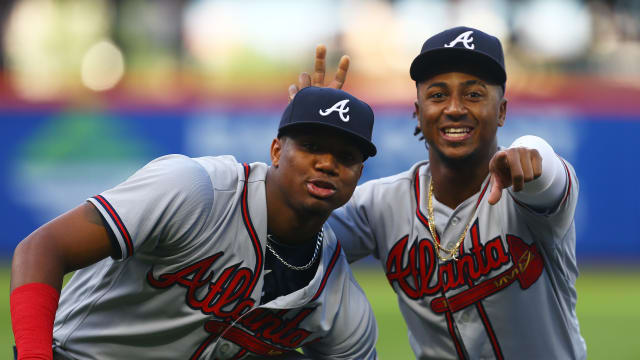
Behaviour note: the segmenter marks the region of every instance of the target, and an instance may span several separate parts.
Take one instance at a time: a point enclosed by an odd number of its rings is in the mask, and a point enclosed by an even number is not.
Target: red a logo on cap
[[[326,116],[335,111],[337,111],[339,114],[342,121],[347,122],[349,121],[349,115],[344,115],[349,111],[349,107],[346,107],[346,105],[349,100],[350,99],[346,99],[338,102],[331,107],[327,109],[323,110],[319,110],[319,114],[323,116]]]
[[[462,42],[465,47],[466,48],[472,50],[475,48],[475,45],[472,43],[474,39],[470,37],[473,32],[474,31],[466,31],[458,36],[457,38],[448,44],[445,44],[444,47],[452,47],[459,42]]]

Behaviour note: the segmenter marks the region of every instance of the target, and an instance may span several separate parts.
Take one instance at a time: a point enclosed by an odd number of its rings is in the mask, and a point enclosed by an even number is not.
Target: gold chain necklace
[[[441,261],[447,261],[452,259],[457,261],[458,251],[460,246],[464,240],[469,229],[470,224],[473,217],[477,208],[477,204],[467,221],[467,224],[459,239],[453,248],[449,249],[445,248],[440,245],[440,241],[435,230],[435,222],[433,212],[432,197],[433,199],[433,188],[432,179],[431,177],[429,182],[428,201],[428,226],[431,234],[434,240],[436,247],[436,252],[438,256]],[[441,251],[449,255],[445,257],[440,254]]]

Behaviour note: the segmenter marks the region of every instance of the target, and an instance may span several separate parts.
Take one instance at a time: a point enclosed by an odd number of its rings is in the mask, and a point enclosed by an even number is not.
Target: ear
[[[271,158],[272,166],[276,168],[279,166],[279,161],[282,151],[283,143],[284,142],[280,140],[282,139],[274,138],[271,145],[270,154]]]
[[[502,127],[504,124],[506,119],[507,107],[507,103],[508,103],[507,99],[503,97],[500,101],[499,107],[498,120],[498,127]]]
[[[358,179],[359,180],[362,174],[364,166],[364,163],[361,163],[359,168]]]

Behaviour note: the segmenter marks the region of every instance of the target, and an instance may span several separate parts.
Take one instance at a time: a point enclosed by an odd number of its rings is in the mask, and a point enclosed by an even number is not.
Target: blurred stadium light
[[[409,64],[427,37],[451,26],[469,25],[499,36],[505,46],[508,77],[509,118],[506,127],[500,131],[500,143],[507,144],[523,132],[541,135],[576,166],[581,182],[581,206],[578,212],[579,255],[588,259],[603,252],[619,258],[621,253],[635,261],[640,258],[639,236],[632,229],[640,220],[640,189],[628,188],[623,198],[617,193],[612,178],[636,179],[640,174],[635,136],[640,130],[640,2],[631,0],[450,0],[329,0],[274,0],[270,1],[192,0],[3,0],[0,4],[2,28],[0,66],[0,113],[3,125],[0,140],[0,218],[6,230],[0,237],[0,251],[10,252],[18,241],[41,223],[99,191],[114,185],[151,158],[173,151],[195,156],[232,152],[242,161],[267,161],[266,151],[285,101],[287,85],[295,81],[300,71],[312,71],[314,47],[319,43],[327,44],[330,73],[343,53],[353,58],[346,88],[373,104],[377,116],[374,138],[382,151],[367,163],[365,179],[393,174],[426,157],[423,145],[410,137],[415,122],[411,117],[415,88],[408,75]],[[616,247],[602,249],[601,241],[616,238]]]

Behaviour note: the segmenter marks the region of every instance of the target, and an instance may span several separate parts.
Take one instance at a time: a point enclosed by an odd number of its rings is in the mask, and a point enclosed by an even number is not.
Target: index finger
[[[524,171],[523,166],[521,162],[521,155],[518,149],[517,148],[513,149],[507,149],[507,156],[509,165],[511,180],[512,187],[513,191],[517,192],[522,190],[524,186],[525,179],[524,178]]]
[[[321,44],[316,47],[316,55],[314,65],[314,72],[312,78],[312,85],[315,86],[320,86],[320,87],[324,86],[324,80],[326,69],[326,60],[325,62],[326,54],[326,47]]]
[[[336,89],[341,89],[346,79],[347,73],[350,63],[350,59],[348,55],[343,55],[340,60],[336,74],[334,79],[329,86]]]

